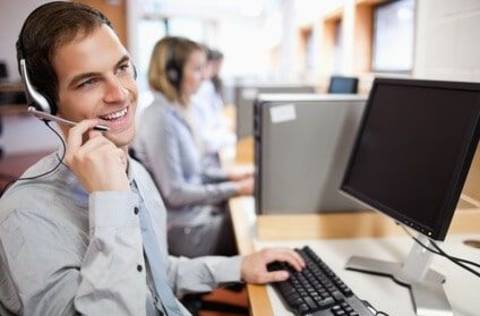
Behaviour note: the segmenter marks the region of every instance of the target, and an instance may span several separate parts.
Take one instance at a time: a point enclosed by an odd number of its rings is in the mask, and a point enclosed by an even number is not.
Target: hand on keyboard
[[[286,262],[280,261],[275,261],[273,262],[272,262],[267,265],[267,270],[270,272],[277,271],[281,271],[292,272],[296,270]]]
[[[289,278],[290,273],[296,271],[301,271],[305,265],[305,263],[301,256],[296,252],[290,249],[265,249],[245,257],[242,263],[241,272],[242,279],[246,282],[249,283],[263,284],[273,282],[283,281]],[[268,267],[273,262],[288,262],[288,265],[291,267],[289,271],[269,270]]]
[[[361,300],[356,297],[350,288],[308,247],[294,250],[302,257],[306,264],[306,268],[298,271],[291,266],[288,262],[275,261],[270,263],[267,267],[268,271],[286,271],[291,275],[288,280],[277,282],[272,284],[279,293],[281,297],[289,309],[297,315],[340,316],[348,316],[373,315],[364,305]]]

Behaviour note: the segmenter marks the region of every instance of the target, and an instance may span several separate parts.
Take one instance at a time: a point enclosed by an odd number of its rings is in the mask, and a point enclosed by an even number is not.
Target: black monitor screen
[[[357,93],[358,87],[358,78],[354,77],[332,76],[330,80],[329,88],[328,89],[328,93],[337,94],[353,94]]]
[[[459,197],[478,142],[480,131],[480,84],[388,79],[376,79],[372,88],[364,115],[343,181],[341,190],[399,221],[432,238],[440,240],[444,239]]]

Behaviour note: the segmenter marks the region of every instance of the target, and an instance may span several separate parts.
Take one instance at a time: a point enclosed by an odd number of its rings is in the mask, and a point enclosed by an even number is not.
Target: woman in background
[[[205,68],[205,78],[197,92],[192,98],[193,108],[193,112],[197,120],[202,122],[201,136],[204,146],[204,156],[206,165],[219,166],[219,153],[221,149],[235,144],[236,138],[231,129],[231,124],[225,115],[225,111],[223,99],[223,86],[219,75],[223,61],[223,55],[220,51],[205,47],[207,54],[207,60]]]
[[[230,219],[226,210],[226,201],[233,196],[253,194],[253,179],[249,173],[228,173],[218,168],[205,168],[202,163],[203,145],[200,131],[203,127],[193,117],[190,97],[198,90],[204,76],[205,52],[199,44],[185,38],[177,37],[166,37],[155,45],[150,62],[148,74],[149,83],[154,93],[154,101],[142,114],[135,144],[136,154],[151,173],[165,201],[168,212],[168,233],[169,249],[171,254],[192,257],[208,255],[233,255],[235,251]]]

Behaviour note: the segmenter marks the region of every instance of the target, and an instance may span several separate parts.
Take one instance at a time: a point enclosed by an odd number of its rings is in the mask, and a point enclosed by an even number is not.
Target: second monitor
[[[358,91],[358,78],[354,77],[336,76],[331,76],[330,81],[328,89],[328,93],[335,94],[356,94]]]

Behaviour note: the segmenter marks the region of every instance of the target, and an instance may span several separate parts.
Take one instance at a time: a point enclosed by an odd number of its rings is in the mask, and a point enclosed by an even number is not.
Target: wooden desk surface
[[[256,216],[254,212],[254,201],[252,197],[241,197],[230,200],[230,208],[237,244],[240,254],[248,254],[254,251],[254,240],[266,241],[271,240],[302,240],[341,238],[376,237],[385,237],[395,235],[404,234],[402,230],[386,217],[376,212],[360,213],[288,215],[264,215]],[[480,208],[474,209],[463,209],[457,210],[451,224],[449,233],[480,233]],[[266,316],[273,315],[272,307],[268,297],[266,286],[248,285],[247,288],[252,315]]]

